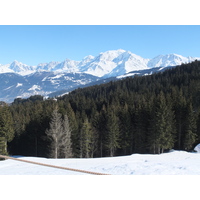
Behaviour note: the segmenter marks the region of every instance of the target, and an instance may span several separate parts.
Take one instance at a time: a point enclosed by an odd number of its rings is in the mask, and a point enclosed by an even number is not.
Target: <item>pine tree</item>
[[[70,115],[69,121],[69,125],[71,129],[71,143],[72,143],[71,145],[74,158],[75,157],[79,157],[80,155],[79,156],[80,151],[79,153],[80,139],[79,141],[80,137],[80,134],[79,125],[77,121],[78,121],[76,116],[75,115],[75,114],[70,104],[71,103],[67,103],[66,107],[66,111],[68,114],[69,117]]]
[[[146,136],[146,132],[148,120],[147,110],[147,106],[144,100],[145,99],[140,98],[140,100],[137,105],[134,112],[134,127],[133,142],[133,146],[134,152],[141,153],[145,153],[146,146],[145,144]]]
[[[197,126],[196,128],[196,121],[194,115],[194,114],[191,103],[188,105],[187,106],[187,116],[185,124],[184,139],[183,146],[184,150],[190,150],[193,146],[193,145],[195,142],[197,137],[196,130]]]
[[[73,156],[72,149],[71,135],[71,131],[69,123],[69,120],[67,114],[64,115],[63,124],[63,136],[61,138],[62,141],[60,147],[60,157],[65,158],[69,158]]]
[[[183,149],[183,138],[184,128],[186,113],[186,99],[184,98],[182,89],[179,91],[174,91],[172,94],[173,99],[174,97],[173,105],[174,103],[174,109],[173,109],[175,114],[175,118],[176,134],[176,142],[175,144],[176,148],[180,150]]]
[[[0,154],[4,154],[4,155],[8,154],[7,149],[7,142],[10,142],[14,137],[13,121],[12,118],[11,114],[7,105],[0,107]]]
[[[174,115],[170,105],[167,105],[165,97],[163,93],[162,91],[156,100],[153,117],[153,120],[151,126],[152,126],[151,131],[152,134],[150,136],[151,145],[151,149],[153,149],[153,153],[159,153],[157,154],[163,153],[164,150],[173,148],[174,142],[174,134],[173,136],[174,129]]]
[[[113,110],[108,113],[108,119],[106,127],[107,127],[106,138],[106,146],[109,152],[109,156],[113,157],[115,154],[116,149],[120,147],[119,144],[119,122],[118,118],[115,114]]]
[[[60,113],[58,113],[58,108],[56,107],[57,108],[53,111],[50,123],[50,128],[47,130],[46,131],[47,136],[51,139],[50,155],[54,158],[58,158],[59,152],[60,143],[60,139],[62,138],[63,129],[62,122],[62,117]]]
[[[95,132],[97,135],[98,140],[97,143],[98,148],[97,151],[98,151],[97,153],[99,157],[103,157],[105,153],[106,148],[105,147],[106,134],[107,128],[107,115],[106,111],[107,112],[105,107],[103,105],[103,109],[99,112],[101,113],[96,113],[95,117],[92,120],[92,124],[95,130]]]
[[[47,136],[51,139],[50,154],[53,158],[57,158],[61,156],[64,157],[71,157],[72,154],[71,149],[71,132],[69,126],[68,118],[66,114],[63,121],[62,116],[58,111],[58,108],[56,107],[53,112],[52,115],[50,123],[50,128],[46,130],[46,132]]]
[[[132,134],[131,121],[131,117],[129,112],[128,111],[128,106],[126,103],[125,106],[120,110],[118,115],[119,119],[119,137],[120,141],[119,142],[124,155],[132,153],[130,150],[132,143],[131,132]]]
[[[88,120],[88,118],[86,117],[83,124],[82,125],[81,131],[80,144],[80,157],[83,158],[83,157],[88,158],[93,157],[95,150],[96,152],[97,141],[97,137],[96,133],[91,124]]]

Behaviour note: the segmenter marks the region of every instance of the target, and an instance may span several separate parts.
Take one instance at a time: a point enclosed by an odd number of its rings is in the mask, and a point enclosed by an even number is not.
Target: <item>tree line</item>
[[[200,61],[194,61],[194,62],[175,67],[159,73],[141,77],[140,76],[130,77],[124,79],[103,84],[75,90],[64,96],[53,99],[43,100],[43,97],[37,95],[26,99],[16,99],[11,105],[7,106],[3,104],[0,109],[0,141],[1,153],[7,149],[10,154],[32,156],[55,157],[73,157],[82,158],[127,155],[135,153],[149,153],[158,154],[171,149],[191,151],[200,141]],[[55,121],[58,121],[59,127],[55,138],[54,132],[56,132]],[[8,121],[5,117],[4,112],[7,114]],[[10,130],[5,132],[3,129],[7,130],[8,126]],[[57,136],[57,148],[56,145],[56,139]]]

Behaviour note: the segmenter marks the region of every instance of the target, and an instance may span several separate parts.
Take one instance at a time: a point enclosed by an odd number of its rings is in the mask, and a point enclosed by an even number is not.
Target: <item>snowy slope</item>
[[[104,75],[109,73],[117,66],[116,62],[112,61],[116,58],[121,54],[125,52],[124,50],[112,50],[114,51],[109,51],[102,53],[101,53],[92,60],[92,63],[91,61],[83,67],[80,69],[83,73],[83,70],[86,74],[87,73],[100,77],[104,76]]]
[[[26,75],[31,73],[35,71],[35,67],[33,66],[29,66],[20,62],[19,62],[15,60],[13,63],[11,63],[9,67],[13,72],[18,73],[22,75]]]
[[[147,64],[149,60],[150,59],[145,59],[137,55],[132,53],[129,51],[125,51],[122,53],[112,61],[114,62],[116,67],[110,72],[105,74],[104,78],[113,77],[114,77],[125,74],[132,71],[143,70],[148,69]]]
[[[128,156],[117,157],[85,159],[50,159],[31,157],[19,157],[22,159],[54,165],[72,168],[104,173],[115,175],[200,175],[200,154],[196,153],[190,153],[182,151],[172,151],[172,152],[159,155],[141,154],[135,154]],[[11,160],[7,160],[3,161],[0,161],[0,175],[82,175],[82,173],[64,170],[42,166]]]
[[[96,57],[89,61],[86,65],[81,67],[80,71],[100,77],[104,77],[105,78],[120,75],[134,70],[145,69],[147,68],[147,65],[148,59],[145,59],[139,56],[134,54],[129,51],[125,51],[125,50],[120,49],[118,50],[107,51],[103,53],[101,53]]]
[[[176,54],[168,54],[166,55],[161,55],[157,56],[154,58],[150,60],[149,60],[148,64],[147,64],[149,68],[157,67],[161,67],[174,66],[181,65],[183,63],[189,63],[196,60],[200,60],[200,56],[199,58],[197,57],[184,57],[180,55]]]
[[[16,98],[27,98],[31,96],[32,95],[38,95],[47,96],[52,93],[55,92],[62,90],[67,90],[67,92],[90,83],[98,80],[98,78],[88,74],[83,73],[79,73],[55,72],[48,72],[45,71],[41,72],[36,72],[32,74],[24,76],[14,73],[4,73],[0,74],[0,101],[11,102]]]

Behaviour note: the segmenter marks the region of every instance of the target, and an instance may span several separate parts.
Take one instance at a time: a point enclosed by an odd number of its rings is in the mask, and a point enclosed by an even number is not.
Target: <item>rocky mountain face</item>
[[[188,63],[200,58],[192,57],[185,57],[176,54],[160,55],[152,59],[146,59],[125,50],[120,49],[118,50],[114,50],[101,53],[95,57],[90,55],[86,57],[81,61],[76,61],[67,59],[62,62],[56,62],[42,63],[35,66],[29,66],[20,62],[16,61],[10,64],[4,65],[0,65],[0,101],[12,102],[16,98],[26,98],[32,95],[41,94],[39,95],[47,96],[58,91],[63,91],[68,92],[76,88],[86,86],[89,84],[101,83],[113,79],[136,75],[147,75],[162,70],[167,67],[172,67],[184,63]]]
[[[90,82],[94,82],[98,81],[98,77],[83,73],[66,73],[44,72],[35,72],[35,73],[28,75],[24,76],[14,73],[6,73],[0,74],[0,101],[11,102],[16,98],[27,98],[33,95],[41,95],[45,97],[47,97],[52,93],[58,91],[63,90],[66,92],[68,92],[79,87],[81,87],[90,83]]]

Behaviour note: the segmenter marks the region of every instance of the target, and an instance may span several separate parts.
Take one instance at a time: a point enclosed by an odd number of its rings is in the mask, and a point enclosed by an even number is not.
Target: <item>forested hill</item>
[[[46,137],[45,130],[49,127],[49,123],[53,109],[57,105],[60,113],[68,115],[72,132],[71,136],[73,157],[94,157],[124,155],[135,153],[161,153],[172,148],[182,150],[191,150],[196,144],[200,142],[200,61],[194,61],[193,63],[181,65],[163,72],[147,76],[128,78],[114,82],[109,83],[76,90],[67,95],[60,97],[57,101],[53,100],[47,100],[43,101],[38,97],[32,97],[27,100],[16,99],[9,108],[11,112],[14,123],[14,139],[9,144],[9,152],[12,154],[17,154],[48,157],[48,146],[50,142]]]

